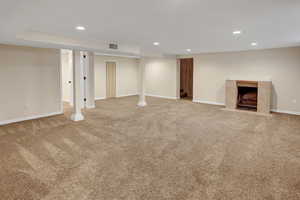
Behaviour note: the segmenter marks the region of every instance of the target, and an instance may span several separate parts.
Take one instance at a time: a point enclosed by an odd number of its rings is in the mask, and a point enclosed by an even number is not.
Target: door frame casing
[[[60,112],[63,113],[63,86],[62,71],[62,66],[63,68],[62,61],[62,49],[60,49],[59,52],[60,56],[58,57],[60,58],[59,63],[60,67],[59,65],[59,79],[60,95]]]
[[[194,100],[195,94],[195,58],[192,56],[188,56],[186,57],[179,57],[176,59],[177,63],[176,70],[176,76],[177,74],[176,79],[177,81],[176,86],[177,90],[176,88],[176,95],[177,99],[181,99],[180,96],[180,85],[181,87],[180,80],[181,76],[180,72],[181,68],[180,61],[182,59],[193,59],[193,96],[192,100]]]

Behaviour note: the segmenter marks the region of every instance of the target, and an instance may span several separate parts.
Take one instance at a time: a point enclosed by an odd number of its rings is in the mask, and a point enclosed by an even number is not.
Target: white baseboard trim
[[[160,98],[171,99],[176,100],[179,98],[175,97],[163,96],[159,95],[145,94],[145,96],[154,97]]]
[[[99,97],[95,98],[95,100],[103,100],[107,98],[105,97]]]
[[[277,113],[281,113],[295,115],[300,115],[300,112],[290,111],[275,109],[271,109],[271,111]],[[225,104],[224,103],[220,103],[211,101],[207,101],[197,100],[193,99],[193,102],[197,103],[201,103],[215,105],[225,106]]]
[[[8,120],[0,121],[0,125],[4,125],[18,122],[30,120],[41,118],[53,116],[63,114],[63,112],[59,111],[61,112],[55,112],[46,114],[31,116],[27,117],[19,118]]]
[[[116,96],[116,98],[125,97],[131,96],[135,96],[139,94],[128,94],[126,95],[120,95]],[[95,98],[95,100],[104,100],[107,98],[105,97],[99,97]]]
[[[139,94],[135,93],[134,94],[120,95],[117,96],[117,98],[124,97],[135,96]]]
[[[205,101],[201,100],[193,99],[193,102],[198,103],[208,104],[215,105],[225,106],[225,104],[224,103],[220,103],[211,101]]]
[[[272,112],[281,113],[295,115],[300,115],[300,112],[291,111],[281,110],[275,109],[271,109]]]

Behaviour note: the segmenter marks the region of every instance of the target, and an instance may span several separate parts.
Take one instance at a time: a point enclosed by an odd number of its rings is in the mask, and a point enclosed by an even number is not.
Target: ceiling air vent
[[[113,43],[110,43],[109,46],[110,49],[114,49],[114,50],[118,49],[118,45]]]

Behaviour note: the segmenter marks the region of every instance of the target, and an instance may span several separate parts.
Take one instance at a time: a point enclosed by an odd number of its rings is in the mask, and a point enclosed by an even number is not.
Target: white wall
[[[138,94],[138,59],[133,58],[113,57],[108,56],[94,55],[95,75],[95,99],[101,99],[106,97],[106,61],[112,61],[116,62],[116,93],[117,97],[123,96],[134,95]]]
[[[0,124],[2,124],[26,119],[60,113],[62,111],[61,104],[60,75],[60,50],[14,46],[4,45],[0,45],[0,89],[1,93],[0,104]]]
[[[225,79],[244,80],[272,80],[273,86],[272,108],[273,110],[293,112],[300,112],[300,47],[294,48],[284,48],[264,50],[257,50],[240,52],[222,53],[200,54],[191,56],[194,58],[194,100],[222,103],[225,102]]]
[[[177,98],[177,66],[177,62],[175,58],[147,58],[145,59],[146,67],[145,71],[146,87],[146,95],[151,96],[157,96],[175,99]]]

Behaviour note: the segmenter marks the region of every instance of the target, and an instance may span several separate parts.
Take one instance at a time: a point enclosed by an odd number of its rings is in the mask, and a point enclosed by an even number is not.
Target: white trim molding
[[[133,58],[137,58],[137,59],[141,57],[138,55],[129,55],[117,54],[103,53],[98,52],[94,52],[95,55],[99,56],[103,56],[118,57]]]
[[[176,100],[180,98],[174,97],[165,96],[157,95],[149,94],[145,94],[145,96],[154,97],[167,99],[171,99]]]
[[[198,103],[208,104],[213,105],[225,106],[225,104],[224,103],[220,103],[211,101],[205,101],[201,100],[193,99],[193,102]],[[300,112],[290,111],[275,109],[271,109],[272,112],[276,113],[280,113],[294,115],[300,115]]]
[[[139,94],[135,93],[134,94],[120,95],[117,96],[117,98],[123,97],[136,96]]]
[[[287,114],[294,115],[300,115],[300,112],[291,111],[281,110],[275,109],[271,109],[272,112],[279,113]]]
[[[139,95],[135,93],[134,94],[120,95],[115,97],[117,98],[126,97]],[[104,100],[108,98],[105,97],[96,97],[95,100]]]
[[[49,117],[57,115],[60,115],[64,113],[60,111],[58,112],[48,113],[46,114],[31,116],[20,118],[12,119],[8,120],[0,121],[0,125],[4,125],[18,122],[30,120],[42,118]]]
[[[95,100],[102,100],[106,99],[106,97],[96,97]]]
[[[62,61],[62,55],[64,50],[62,48],[60,51],[60,57],[59,55],[60,60],[59,69],[59,80],[60,96],[60,100],[61,98],[60,105],[60,111],[63,112],[63,102],[64,104],[63,99],[63,87],[62,72],[62,66],[63,68]]]
[[[95,105],[91,106],[86,105],[87,110],[88,109],[92,109],[97,107]]]
[[[193,98],[193,102],[198,103],[209,104],[214,105],[225,106],[225,104],[223,103],[216,102],[210,101],[206,101],[194,99]]]

